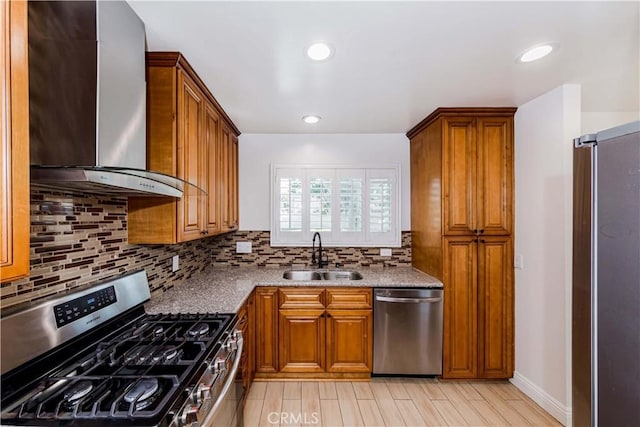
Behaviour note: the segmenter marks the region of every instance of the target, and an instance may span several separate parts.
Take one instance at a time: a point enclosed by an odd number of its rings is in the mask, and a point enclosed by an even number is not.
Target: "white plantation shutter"
[[[312,233],[318,232],[325,233],[331,233],[332,229],[332,217],[333,203],[332,196],[334,179],[325,172],[312,171],[308,171],[309,209],[309,231]]]
[[[368,221],[367,234],[366,239],[371,242],[388,243],[392,243],[396,241],[397,227],[397,208],[398,200],[396,186],[397,177],[393,170],[385,169],[373,169],[367,171]]]
[[[271,242],[272,246],[285,246],[289,245],[310,246],[312,237],[315,232],[321,233],[323,246],[400,246],[399,202],[400,194],[398,182],[399,172],[398,166],[384,168],[308,166],[272,166],[272,201]]]
[[[302,232],[302,193],[303,191],[301,178],[296,178],[284,177],[279,180],[280,192],[280,230],[287,232]]]
[[[336,171],[338,187],[338,192],[339,214],[337,230],[339,230],[336,240],[342,242],[360,243],[364,241],[364,222],[365,182],[365,171],[362,169],[340,169]]]
[[[275,232],[277,241],[288,242],[294,243],[302,240],[304,235],[303,215],[304,205],[303,169],[283,168],[276,171],[274,182],[275,196],[274,205],[272,211],[277,219],[277,226],[271,233]]]

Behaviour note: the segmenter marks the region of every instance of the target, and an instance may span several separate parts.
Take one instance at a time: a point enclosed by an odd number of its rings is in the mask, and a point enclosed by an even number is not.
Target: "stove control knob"
[[[226,366],[225,359],[221,358],[219,358],[215,360],[211,366],[211,370],[214,375],[223,372],[226,368]]]
[[[204,384],[200,384],[194,390],[191,394],[192,400],[195,404],[200,405],[204,400],[209,399],[210,399],[210,387]]]
[[[237,340],[233,339],[229,339],[224,346],[229,352],[234,351],[237,349]]]
[[[195,427],[199,426],[198,419],[198,410],[199,410],[198,406],[188,405],[182,412],[180,416],[180,426]]]

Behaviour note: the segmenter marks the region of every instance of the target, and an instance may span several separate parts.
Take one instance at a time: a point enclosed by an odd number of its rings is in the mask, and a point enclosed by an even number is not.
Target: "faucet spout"
[[[316,264],[316,248],[315,250],[316,236],[318,240],[318,255],[317,264],[318,268],[322,268],[327,265],[328,265],[328,261],[323,261],[323,251],[322,246],[321,237],[319,232],[315,232],[313,236],[312,245],[312,264]]]

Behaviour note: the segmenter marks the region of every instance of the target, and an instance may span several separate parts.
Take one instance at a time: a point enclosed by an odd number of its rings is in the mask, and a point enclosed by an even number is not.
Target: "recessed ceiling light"
[[[531,62],[542,58],[546,56],[552,52],[558,45],[554,43],[546,43],[544,44],[535,46],[527,50],[519,56],[518,60],[521,62]]]
[[[320,116],[316,115],[306,115],[302,117],[302,119],[303,121],[308,124],[315,124],[319,122],[321,118]]]
[[[309,46],[306,50],[306,55],[311,59],[315,61],[323,61],[329,58],[333,55],[333,50],[330,45],[324,42],[315,42]]]

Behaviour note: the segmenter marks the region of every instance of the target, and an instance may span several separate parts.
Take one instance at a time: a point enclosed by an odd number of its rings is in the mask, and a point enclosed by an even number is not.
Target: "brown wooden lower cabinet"
[[[325,310],[288,309],[279,311],[279,330],[278,334],[279,344],[279,372],[317,373],[325,371],[325,356],[324,352],[325,332]]]
[[[480,237],[473,235],[446,237],[444,245],[444,260],[445,306],[443,360],[443,378],[510,378],[513,374],[513,330],[514,324],[512,276],[513,266],[513,255],[512,240],[511,236],[488,236]]]
[[[255,321],[254,298],[254,292],[248,298],[244,305],[240,309],[238,313],[238,323],[236,328],[242,332],[244,343],[244,348],[241,357],[241,374],[243,390],[243,398],[246,398],[255,374],[255,361],[254,357],[255,351],[255,340],[254,335]]]
[[[444,253],[444,281],[447,285],[444,290],[444,314],[443,369],[443,376],[447,378],[476,378],[478,373],[477,346],[477,323],[478,319],[477,302],[477,245],[475,236],[458,236],[445,238]]]
[[[514,345],[514,337],[513,276],[513,256],[512,239],[508,236],[492,236],[479,239],[478,252],[478,362],[480,378],[508,378],[513,375]]]
[[[278,288],[272,287],[258,287],[255,292],[255,322],[256,326],[255,331],[256,335],[255,340],[256,368],[256,374],[270,373],[274,373],[278,372]]]
[[[339,310],[327,310],[326,339],[327,372],[357,372],[370,373],[372,369],[372,310],[354,310],[343,309]]]
[[[372,329],[371,288],[266,287],[258,287],[256,291],[256,376],[266,378],[337,378],[342,377],[369,378],[372,368]]]

